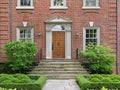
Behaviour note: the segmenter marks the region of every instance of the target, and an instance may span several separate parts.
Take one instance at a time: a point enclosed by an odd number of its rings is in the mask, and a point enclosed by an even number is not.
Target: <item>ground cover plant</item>
[[[37,75],[38,76],[34,75],[31,75],[27,76],[29,75],[19,74],[13,74],[15,75],[9,74],[0,74],[0,87],[5,88],[9,90],[9,88],[19,90],[42,90],[42,88],[44,85],[47,79],[46,77]]]
[[[80,51],[80,57],[86,62],[84,62],[91,72],[95,74],[112,74],[113,70],[114,63],[115,57],[116,56],[112,53],[112,49],[108,46],[98,45],[94,45],[91,43],[87,45],[85,49],[85,50]]]
[[[25,42],[19,41],[13,41],[6,43],[3,48],[4,53],[6,54],[8,62],[7,60],[8,63],[7,64],[10,69],[14,72],[21,72],[30,68],[31,68],[32,64],[33,61],[37,50],[35,43],[34,43],[30,41]]]
[[[93,75],[89,74],[91,75],[78,75],[76,78],[76,80],[78,84],[82,90],[102,90],[100,89],[104,87],[107,88],[109,90],[119,90],[120,88],[120,76],[116,75],[108,75],[102,74],[104,75],[96,74],[91,74]]]

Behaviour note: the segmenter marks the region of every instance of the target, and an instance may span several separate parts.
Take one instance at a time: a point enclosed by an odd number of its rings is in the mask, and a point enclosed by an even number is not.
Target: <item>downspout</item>
[[[9,0],[9,4],[10,2],[9,7],[9,12],[10,24],[10,41],[12,41],[12,0]]]
[[[118,55],[119,57],[118,52],[118,0],[116,0],[116,74],[119,74],[118,65]]]

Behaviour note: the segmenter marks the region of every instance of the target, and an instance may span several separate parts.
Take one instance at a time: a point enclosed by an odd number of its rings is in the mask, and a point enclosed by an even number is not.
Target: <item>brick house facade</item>
[[[76,49],[82,50],[87,43],[92,42],[99,45],[100,44],[106,44],[113,48],[113,53],[117,54],[116,53],[116,24],[117,26],[116,19],[116,0],[91,0],[93,1],[85,0],[34,0],[1,0],[0,3],[0,61],[5,61],[4,57],[2,50],[3,45],[11,40],[21,40],[25,41],[28,40],[32,40],[36,43],[38,50],[42,49],[42,59],[52,59],[56,58],[75,59],[76,57]],[[58,46],[56,45],[60,46],[62,47],[56,47]],[[118,59],[119,61],[120,57],[120,55]],[[115,70],[114,74],[116,72],[116,68]]]

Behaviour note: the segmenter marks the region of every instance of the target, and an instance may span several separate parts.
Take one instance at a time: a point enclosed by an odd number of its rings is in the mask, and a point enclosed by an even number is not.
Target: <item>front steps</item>
[[[42,61],[38,64],[39,65],[35,67],[30,73],[31,74],[38,74],[47,76],[49,79],[74,79],[77,74],[87,74],[87,71],[81,66],[80,62],[73,60],[44,60],[46,61]]]

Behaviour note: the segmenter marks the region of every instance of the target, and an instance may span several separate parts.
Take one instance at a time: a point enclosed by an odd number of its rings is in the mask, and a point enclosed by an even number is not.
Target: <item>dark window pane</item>
[[[94,34],[94,38],[95,37],[98,35]]]
[[[98,30],[94,29],[94,33],[97,33],[97,31]]]
[[[89,29],[86,29],[86,33],[89,33]]]
[[[21,0],[21,6],[30,6],[30,2],[31,4],[30,0]]]
[[[91,34],[94,33],[94,30],[91,29],[90,32]]]
[[[89,34],[86,34],[86,38],[89,38],[90,37]]]
[[[93,38],[94,36],[94,34],[90,34],[90,38]]]

